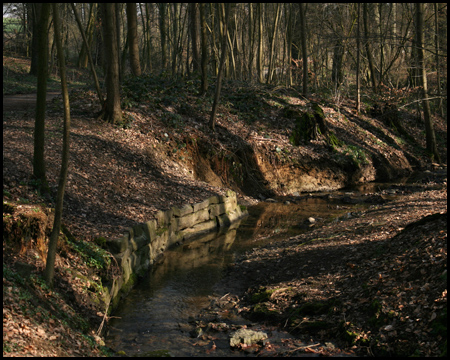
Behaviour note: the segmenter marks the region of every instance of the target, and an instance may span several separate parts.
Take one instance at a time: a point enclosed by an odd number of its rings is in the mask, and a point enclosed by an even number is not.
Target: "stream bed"
[[[130,356],[244,356],[250,354],[240,351],[235,351],[230,348],[228,335],[218,336],[215,340],[214,351],[211,352],[199,345],[194,323],[197,315],[218,295],[216,286],[222,277],[227,266],[233,262],[242,253],[256,247],[260,247],[272,242],[294,236],[330,221],[337,221],[341,218],[391,200],[404,191],[402,182],[394,184],[366,184],[350,189],[326,193],[317,193],[290,198],[278,199],[269,199],[249,208],[249,216],[234,225],[225,233],[211,233],[167,251],[161,262],[153,267],[146,277],[138,284],[122,302],[109,322],[106,334],[106,345],[115,351]],[[269,341],[274,342],[292,338],[290,334],[273,329]],[[235,316],[233,324],[256,326],[248,320]]]

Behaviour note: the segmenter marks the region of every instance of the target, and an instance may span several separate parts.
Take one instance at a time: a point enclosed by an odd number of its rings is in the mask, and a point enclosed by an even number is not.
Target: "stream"
[[[225,233],[212,233],[167,251],[162,261],[151,269],[147,276],[135,287],[114,312],[106,333],[106,345],[117,352],[122,351],[128,356],[244,356],[249,354],[232,350],[227,343],[227,338],[216,340],[217,347],[213,353],[207,353],[196,343],[193,322],[200,311],[209,305],[213,297],[218,295],[216,285],[221,278],[227,266],[235,261],[240,254],[253,248],[258,247],[308,231],[312,226],[322,226],[325,222],[335,221],[344,216],[351,216],[352,212],[362,211],[382,200],[389,201],[401,192],[406,179],[396,183],[372,183],[360,185],[352,188],[333,192],[308,194],[293,198],[276,199],[277,203],[265,201],[249,208],[249,216],[237,223]],[[236,315],[234,323],[246,324],[251,322]],[[272,336],[291,337],[288,333],[281,334],[274,330]]]

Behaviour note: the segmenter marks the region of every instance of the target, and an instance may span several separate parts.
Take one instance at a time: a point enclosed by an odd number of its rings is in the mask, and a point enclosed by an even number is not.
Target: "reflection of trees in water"
[[[152,271],[152,278],[156,280],[161,277],[165,277],[169,273],[182,270],[190,270],[207,264],[214,259],[216,261],[223,261],[223,256],[230,249],[236,238],[236,227],[222,234],[214,233],[210,233],[200,238],[181,244],[180,246],[166,251],[163,259],[160,264],[155,265]]]

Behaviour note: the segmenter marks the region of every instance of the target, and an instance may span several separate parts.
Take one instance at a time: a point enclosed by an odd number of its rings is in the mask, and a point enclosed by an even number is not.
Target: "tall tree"
[[[79,29],[83,39],[83,43],[86,49],[87,49],[86,53],[89,63],[92,76],[93,76],[94,82],[101,107],[105,106],[104,105],[104,101],[102,93],[100,87],[98,79],[91,54],[90,47],[87,39],[82,27],[81,21],[79,17],[78,13],[76,9],[75,4],[71,3],[72,9],[74,13]]]
[[[360,90],[360,3],[358,3],[357,6],[357,37],[356,35],[357,47],[356,74],[356,109],[359,114],[360,110],[360,101],[361,97]]]
[[[271,83],[274,70],[274,62],[276,38],[276,36],[278,28],[278,24],[280,13],[280,3],[276,3],[276,9],[275,14],[272,31],[269,40],[270,45],[269,62],[268,77],[267,75],[266,83]]]
[[[133,75],[137,76],[141,76],[141,70],[139,56],[138,40],[137,29],[137,12],[135,3],[126,3],[127,22],[128,30],[128,39],[130,58],[131,72],[132,70]]]
[[[210,118],[209,122],[209,126],[214,132],[215,128],[215,117],[220,97],[221,87],[223,75],[224,65],[226,57],[227,49],[227,35],[229,18],[230,10],[230,3],[225,3],[225,10],[222,2],[220,5],[222,8],[222,13],[224,13],[224,26],[222,40],[222,46],[221,50],[222,50],[218,74],[217,79],[216,90]]]
[[[88,22],[86,26],[86,30],[79,33],[83,34],[84,33],[87,40],[83,42],[79,55],[77,65],[80,68],[86,68],[88,64],[88,55],[91,51],[91,47],[92,43],[95,26],[94,24],[97,10],[97,3],[90,3],[88,19]],[[82,26],[81,24],[81,20],[78,18],[77,22],[78,26]],[[74,5],[76,5],[72,4],[72,9]]]
[[[159,9],[159,23],[160,35],[161,53],[162,71],[166,70],[167,64],[167,56],[166,35],[166,4],[164,3],[158,3]]]
[[[199,71],[201,62],[200,57],[200,47],[199,24],[199,3],[189,3],[189,8],[190,28],[191,40],[192,44],[193,62],[193,72],[195,73]]]
[[[438,4],[434,3],[434,8],[435,36],[434,41],[435,39],[435,54],[437,82],[437,92],[439,108],[440,113],[442,117],[444,117],[444,113],[443,100],[441,94],[441,79],[440,66],[439,41],[440,41],[439,37],[439,33],[438,10]]]
[[[306,98],[308,95],[308,59],[306,43],[306,29],[305,8],[304,4],[301,2],[299,3],[300,7],[300,15],[301,37],[301,46],[302,50],[303,68],[303,77],[302,81],[303,87],[303,94]]]
[[[31,46],[31,56],[30,71],[30,75],[38,76],[38,60],[39,46],[38,42],[39,34],[39,20],[41,16],[42,3],[30,3],[26,5],[32,9],[29,12],[28,20],[30,23],[28,25],[32,31]]]
[[[368,4],[364,2],[363,7],[363,18],[365,47],[369,65],[370,75],[374,92],[378,91],[377,90],[377,85],[376,81],[375,70],[373,62],[372,54],[369,42],[369,38],[368,19],[369,15],[368,14]]]
[[[42,188],[41,190],[47,191],[46,171],[44,154],[45,136],[45,122],[46,100],[47,89],[48,69],[48,34],[47,29],[49,22],[51,4],[44,2],[40,8],[40,18],[38,19],[37,36],[39,49],[38,60],[36,108],[34,139],[33,170],[33,176],[39,181]]]
[[[258,35],[259,37],[258,42],[257,61],[257,65],[258,79],[260,83],[264,83],[263,64],[263,11],[262,7],[265,3],[257,3],[257,7],[258,27]]]
[[[201,83],[200,96],[206,93],[208,86],[207,66],[208,62],[208,58],[207,35],[207,26],[205,12],[205,3],[200,3],[200,16],[201,38]]]
[[[424,20],[423,7],[423,3],[415,3],[416,19],[416,34],[417,56],[420,77],[420,81],[422,88],[422,102],[424,115],[426,135],[426,147],[428,152],[434,161],[440,163],[441,159],[437,147],[433,123],[429,102],[428,95],[427,77],[424,60],[424,55],[423,26]]]
[[[104,38],[105,55],[107,63],[106,82],[107,97],[105,103],[105,105],[99,117],[113,124],[120,122],[122,119],[122,115],[120,101],[119,74],[119,61],[117,43],[116,11],[114,3],[101,3],[102,10],[102,14]]]
[[[69,158],[70,140],[70,108],[65,69],[65,58],[61,42],[61,38],[60,29],[61,27],[58,9],[58,4],[52,3],[55,33],[55,37],[59,67],[64,108],[64,117],[63,140],[62,158],[55,209],[55,213],[54,222],[49,242],[45,272],[45,281],[49,287],[53,288],[54,270],[56,255],[57,243],[60,232],[63,207],[64,192],[67,178]]]

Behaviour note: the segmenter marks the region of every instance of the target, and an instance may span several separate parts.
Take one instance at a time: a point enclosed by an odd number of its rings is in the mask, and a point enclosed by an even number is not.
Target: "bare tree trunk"
[[[366,52],[368,59],[370,74],[373,88],[374,92],[377,92],[377,88],[376,77],[373,62],[372,53],[370,49],[368,35],[368,14],[367,3],[363,3],[363,16],[364,30],[365,44]]]
[[[192,43],[193,63],[193,72],[196,73],[199,71],[201,62],[200,57],[199,44],[200,46],[199,31],[199,17],[198,12],[199,3],[189,3],[190,24],[191,38]]]
[[[167,58],[166,39],[166,27],[165,23],[166,11],[166,4],[164,3],[159,3],[159,23],[160,33],[161,51],[162,71],[165,71],[167,66]]]
[[[356,109],[359,114],[360,110],[360,102],[361,98],[360,89],[360,3],[358,3],[357,6],[357,22],[358,20],[357,27],[357,53],[356,74],[356,90],[357,94],[356,99]]]
[[[91,73],[93,77],[95,86],[100,103],[102,109],[104,105],[104,101],[103,97],[94,65],[91,54],[89,45],[87,39],[83,30],[81,22],[77,11],[75,6],[72,2],[71,4],[75,17],[77,23],[81,34],[83,39],[84,44],[87,49],[87,55],[90,66]]]
[[[201,31],[201,71],[202,69],[200,95],[204,95],[206,93],[208,86],[207,68],[208,58],[207,35],[207,26],[205,12],[205,4],[200,2],[199,7],[200,5]]]
[[[266,83],[271,83],[274,69],[274,50],[275,44],[278,25],[279,16],[280,12],[280,3],[276,3],[276,13],[274,21],[272,35],[270,39],[270,43],[269,64],[268,74],[267,78]]]
[[[301,2],[299,3],[300,7],[300,15],[301,37],[302,56],[303,60],[303,78],[302,82],[303,88],[303,96],[307,97],[308,95],[308,59],[306,45],[306,28],[305,9],[304,4]]]
[[[263,4],[257,2],[258,29],[258,34],[259,38],[258,42],[257,63],[257,69],[259,82],[262,83],[264,82],[263,67],[263,31],[262,12],[262,8]]]
[[[137,20],[136,3],[126,3],[127,24],[128,28],[128,38],[130,58],[130,62],[131,70],[134,76],[141,76],[141,69],[140,64],[138,43],[137,24]]]
[[[32,29],[31,48],[31,54],[30,75],[37,76],[38,72],[38,63],[39,49],[38,45],[39,21],[41,14],[42,3],[30,3],[31,11],[31,16],[28,17],[28,21],[32,23],[27,25]]]
[[[68,170],[70,143],[70,108],[67,84],[66,80],[65,63],[64,53],[62,48],[60,30],[61,26],[59,16],[57,3],[52,3],[55,33],[55,37],[57,49],[58,61],[60,69],[60,75],[62,92],[64,107],[64,118],[63,141],[62,157],[55,210],[55,214],[53,227],[49,241],[47,257],[45,273],[45,280],[48,286],[53,288],[54,270],[58,238],[60,233],[64,194]]]
[[[43,3],[40,12],[40,18],[35,20],[38,22],[36,37],[37,35],[38,47],[40,50],[38,55],[37,82],[36,111],[34,138],[33,171],[33,176],[40,181],[41,190],[48,191],[48,187],[46,177],[46,171],[44,154],[45,136],[45,121],[46,101],[48,70],[48,34],[47,29],[49,21],[50,11],[50,3]]]
[[[435,51],[437,75],[437,94],[439,99],[438,100],[438,105],[440,113],[441,116],[444,117],[444,113],[443,102],[441,91],[441,83],[440,66],[439,45],[439,34],[438,13],[438,6],[435,2],[434,4],[435,20]]]
[[[86,43],[83,42],[79,55],[77,63],[77,67],[82,68],[86,68],[88,64],[88,57],[87,53],[91,51],[91,46],[94,29],[94,22],[96,10],[97,3],[90,3],[90,7],[89,11],[88,20],[84,33],[87,39]],[[77,25],[82,27],[80,19],[80,24]],[[73,9],[74,4],[71,4]],[[78,19],[77,22],[78,24]]]
[[[224,11],[225,15],[224,26],[222,40],[222,51],[218,74],[217,79],[216,90],[212,109],[209,123],[209,127],[215,132],[215,117],[220,97],[222,79],[223,77],[223,69],[226,57],[227,49],[227,32],[229,19],[230,7],[230,3],[226,3]],[[221,3],[222,8],[225,6]]]
[[[416,15],[416,32],[417,54],[421,85],[422,85],[422,100],[424,115],[426,135],[426,147],[428,152],[433,160],[439,163],[441,162],[440,155],[437,149],[436,140],[428,97],[427,78],[424,61],[423,22],[423,3],[415,3]]]
[[[104,108],[100,116],[107,121],[113,124],[120,122],[122,119],[120,100],[119,81],[119,66],[117,42],[117,33],[115,7],[114,3],[101,3],[103,10],[102,15],[103,19],[105,52],[107,63],[106,85],[107,91],[107,96]]]

